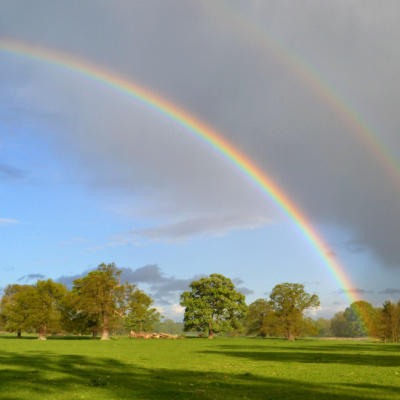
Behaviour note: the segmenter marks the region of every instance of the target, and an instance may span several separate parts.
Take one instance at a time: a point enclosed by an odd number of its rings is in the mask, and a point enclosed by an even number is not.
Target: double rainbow
[[[215,150],[237,169],[245,175],[259,188],[289,217],[305,239],[314,250],[324,266],[328,269],[338,286],[346,291],[348,297],[351,303],[358,300],[355,293],[351,291],[353,287],[343,268],[335,258],[329,256],[326,243],[307,218],[295,204],[278,186],[275,182],[250,159],[242,152],[228,141],[219,133],[178,106],[130,80],[124,79],[110,72],[84,61],[65,54],[7,39],[0,39],[0,52],[47,65],[81,76],[97,84],[107,87],[148,108],[179,126],[187,133],[199,139]]]
[[[400,192],[400,160],[387,144],[380,138],[365,118],[345,99],[343,95],[324,78],[301,54],[297,53],[266,28],[250,17],[245,15],[238,6],[225,0],[220,0],[213,3],[213,10],[217,5],[221,14],[229,16],[230,22],[236,24],[238,32],[245,32],[258,40],[271,55],[292,74],[325,105],[333,113],[341,120],[358,139],[365,149],[391,180],[396,188]]]

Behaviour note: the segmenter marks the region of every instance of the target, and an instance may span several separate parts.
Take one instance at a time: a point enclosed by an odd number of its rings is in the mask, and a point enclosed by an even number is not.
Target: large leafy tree
[[[252,334],[256,334],[264,337],[274,332],[274,328],[272,322],[275,318],[274,317],[274,313],[272,303],[266,299],[259,299],[249,305],[244,319],[244,323],[246,328],[246,333],[250,335]]]
[[[344,316],[344,311],[339,311],[339,312],[335,314],[333,318],[331,320],[331,330],[334,336],[339,337],[346,337],[348,333],[347,332],[347,321],[345,317]]]
[[[60,330],[61,326],[61,307],[62,301],[67,292],[67,288],[62,283],[55,283],[51,279],[47,280],[39,280],[26,291],[23,293],[23,297],[29,302],[29,315],[26,323],[31,327],[34,328],[39,335],[38,339],[45,340],[47,332],[56,331]]]
[[[385,301],[383,304],[383,308],[379,310],[380,324],[381,337],[386,341],[388,340],[394,343],[398,342],[400,339],[400,302],[396,303],[389,301]]]
[[[190,284],[191,291],[184,292],[181,296],[181,306],[185,307],[184,320],[185,324],[184,331],[201,331],[208,330],[209,338],[213,338],[214,333],[228,331],[241,328],[240,320],[242,319],[246,310],[245,297],[242,293],[236,291],[234,285],[230,279],[218,274],[212,274],[207,278],[203,278]]]
[[[135,294],[137,293],[137,287],[128,283],[120,284],[120,277],[121,271],[117,269],[114,263],[106,264],[103,263],[98,266],[97,270],[91,272],[86,276],[74,281],[73,292],[77,294],[79,298],[77,305],[78,312],[91,315],[95,319],[98,315],[100,318],[100,327],[102,334],[101,340],[105,340],[109,339],[109,333],[112,328],[119,326],[120,318],[124,317],[137,306]]]
[[[21,334],[22,330],[27,329],[28,325],[29,310],[30,304],[28,296],[25,293],[32,289],[29,285],[9,284],[4,290],[4,294],[1,300],[0,307],[0,316],[3,322],[5,330],[9,332],[17,332],[17,337],[21,339]]]
[[[369,303],[365,301],[356,301],[351,304],[350,307],[346,308],[343,315],[347,322],[346,329],[346,336],[353,337],[359,337],[371,335],[372,336],[378,336],[378,314],[376,309]]]
[[[84,333],[82,334],[92,333],[93,337],[95,338],[100,330],[101,326],[101,315],[92,313],[92,314],[82,311],[79,307],[80,297],[75,291],[69,291],[62,302],[62,306],[61,321],[63,329],[71,333]]]
[[[130,329],[136,331],[146,331],[144,332],[154,331],[155,327],[155,323],[160,322],[161,315],[156,308],[150,307],[155,302],[146,293],[136,288],[136,289],[132,291],[130,303],[131,307],[125,319],[124,324],[125,328]]]
[[[304,311],[311,309],[320,305],[319,297],[315,294],[311,295],[305,292],[304,285],[295,283],[282,283],[274,287],[270,295],[271,302],[276,316],[276,328],[278,333],[282,333],[290,340],[294,340],[294,338],[302,334],[306,334],[307,332],[314,333],[312,325],[307,320],[304,316]]]

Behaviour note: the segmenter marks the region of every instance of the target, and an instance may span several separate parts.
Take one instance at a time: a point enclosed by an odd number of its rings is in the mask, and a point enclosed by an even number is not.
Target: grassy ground
[[[19,340],[9,336],[0,336],[0,399],[14,400],[57,399],[218,399],[277,399],[371,400],[400,398],[400,345],[342,341],[301,340],[290,343],[282,340],[240,338],[194,339],[170,340],[119,339],[104,342],[99,340],[58,338],[42,341],[27,338]]]

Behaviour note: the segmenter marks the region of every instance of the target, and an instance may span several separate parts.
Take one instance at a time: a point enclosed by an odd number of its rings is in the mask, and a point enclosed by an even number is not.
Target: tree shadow
[[[371,400],[375,398],[368,389],[382,390],[386,394],[395,393],[400,395],[400,388],[395,386],[330,384],[332,383],[315,384],[303,381],[261,376],[250,373],[228,373],[209,371],[196,371],[188,369],[162,368],[151,368],[106,357],[100,358],[78,355],[63,355],[33,351],[29,353],[6,352],[0,353],[0,397],[8,400],[39,399],[72,399],[81,398],[104,399],[181,399],[277,399],[285,398],[296,399],[312,399],[324,397],[324,400],[352,400],[356,398],[360,400]],[[237,356],[247,356],[240,351]]]
[[[392,367],[400,367],[400,356],[392,353],[399,353],[400,347],[391,348],[391,350],[386,350],[392,354],[370,354],[377,349],[361,348],[355,347],[350,349],[346,346],[343,350],[346,352],[341,353],[338,348],[321,349],[320,347],[275,347],[249,346],[247,349],[242,346],[226,346],[222,345],[218,348],[227,350],[205,350],[200,352],[206,354],[223,354],[228,357],[241,358],[245,358],[257,361],[268,362],[281,362],[285,363],[292,362],[302,363],[337,364],[362,365]]]
[[[299,352],[303,351],[310,352],[329,352],[336,353],[342,349],[344,351],[357,353],[364,352],[375,353],[379,352],[384,353],[393,353],[400,352],[400,344],[386,343],[353,343],[345,341],[331,341],[332,345],[322,345],[320,340],[311,341],[314,345],[308,340],[300,341],[298,340],[290,342],[285,339],[269,339],[269,342],[264,342],[265,339],[256,338],[260,343],[259,345],[255,345],[253,341],[250,345],[242,344],[232,344],[226,345],[222,344],[217,346],[219,348],[233,350],[240,349],[244,350],[259,349],[267,351],[274,351],[279,350],[289,352]],[[246,342],[248,340],[254,338],[246,338]],[[286,345],[281,345],[283,341]]]
[[[100,337],[93,338],[92,336],[71,336],[51,335],[53,336],[48,336],[47,335],[46,340],[52,340],[50,341],[58,340],[62,340],[60,341],[67,340],[100,340]],[[38,340],[38,335],[24,335],[19,338],[17,336],[7,335],[0,335],[0,340],[15,340],[19,341],[24,340]]]

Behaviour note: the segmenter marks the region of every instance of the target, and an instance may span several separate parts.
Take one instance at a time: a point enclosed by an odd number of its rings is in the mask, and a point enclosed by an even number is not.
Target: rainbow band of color
[[[367,121],[320,73],[303,57],[281,41],[264,27],[255,21],[241,13],[237,6],[224,0],[214,1],[212,5],[214,12],[217,5],[221,8],[220,12],[224,15],[229,15],[231,22],[237,23],[237,30],[242,31],[244,26],[247,32],[251,32],[260,38],[262,42],[277,61],[297,77],[299,82],[302,82],[306,88],[314,93],[330,111],[334,113],[357,137],[364,148],[380,166],[399,191],[400,191],[400,160],[387,144],[386,145]]]
[[[324,241],[304,215],[296,206],[266,174],[245,155],[225,139],[220,134],[179,107],[138,85],[129,80],[122,79],[114,74],[81,60],[60,53],[14,41],[0,39],[0,52],[53,66],[71,72],[116,91],[141,104],[183,128],[187,132],[204,142],[210,147],[214,149],[246,176],[259,188],[274,201],[279,208],[293,221],[295,225],[329,271],[339,287],[344,290],[351,302],[357,301],[356,295],[351,291],[353,287],[343,268],[337,260],[329,257],[326,253],[328,247]]]

